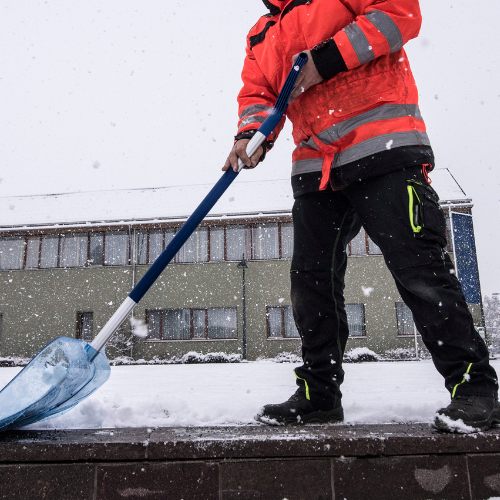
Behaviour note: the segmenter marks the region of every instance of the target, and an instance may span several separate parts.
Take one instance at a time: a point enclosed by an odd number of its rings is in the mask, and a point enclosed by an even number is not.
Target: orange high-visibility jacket
[[[418,34],[422,22],[418,0],[263,0],[271,12],[259,19],[248,35],[245,61],[242,73],[243,86],[238,96],[239,110],[238,134],[247,135],[264,121],[291,67],[292,57],[303,50],[312,49],[313,59],[324,81],[310,89],[290,104],[287,114],[293,125],[293,135],[296,146],[293,155],[292,177],[316,172],[320,190],[328,186],[331,170],[391,149],[412,146],[430,146],[425,127],[418,105],[418,92],[403,45]],[[283,123],[270,138],[274,141]]]

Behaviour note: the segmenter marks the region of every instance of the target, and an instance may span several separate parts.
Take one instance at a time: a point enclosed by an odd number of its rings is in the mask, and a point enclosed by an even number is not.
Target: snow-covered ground
[[[98,428],[135,427],[235,425],[254,423],[253,417],[264,403],[285,401],[295,389],[293,371],[294,364],[261,361],[236,364],[169,365],[159,366],[118,366],[112,368],[110,379],[97,392],[68,413],[31,426],[37,429]],[[343,387],[343,401],[346,423],[431,422],[434,412],[450,400],[441,378],[430,361],[414,362],[386,362],[345,364],[346,378]],[[0,387],[4,386],[19,370],[19,368],[0,368]],[[500,372],[500,359],[492,362],[496,370]]]

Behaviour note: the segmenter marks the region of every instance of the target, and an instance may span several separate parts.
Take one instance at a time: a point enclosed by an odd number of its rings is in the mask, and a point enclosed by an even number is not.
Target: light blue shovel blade
[[[106,356],[102,353],[97,353],[84,341],[66,337],[59,337],[42,349],[21,372],[0,391],[0,430],[27,425],[69,409],[93,392],[106,381],[110,373],[110,368]]]
[[[103,352],[96,353],[89,344],[86,344],[87,355],[95,355],[91,365],[93,375],[76,391],[68,399],[58,398],[58,401],[63,401],[56,405],[52,404],[45,407],[50,409],[44,410],[40,410],[32,417],[24,417],[16,422],[16,426],[24,426],[57,414],[60,414],[69,410],[91,394],[102,385],[106,382],[110,375],[110,368],[108,359]]]

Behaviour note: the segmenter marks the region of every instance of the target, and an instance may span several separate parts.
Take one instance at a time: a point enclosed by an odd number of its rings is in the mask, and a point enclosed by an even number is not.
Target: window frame
[[[398,301],[394,303],[395,305],[396,326],[397,332],[397,337],[407,338],[416,336],[414,335],[421,336],[417,329],[414,320],[413,315],[409,307],[402,301]],[[412,328],[410,333],[401,333],[400,324],[400,317],[398,313],[398,305],[402,306],[403,310],[408,311],[411,317],[411,324]]]
[[[12,240],[19,243],[21,245],[19,257],[20,266],[15,268],[10,267],[0,268],[0,271],[16,271],[23,270],[25,266],[26,256],[27,240],[25,235],[8,234],[1,237],[1,241],[5,241]]]
[[[227,250],[226,252],[227,245],[226,226],[224,225],[220,226],[212,225],[208,227],[208,262],[227,262]],[[213,256],[212,243],[212,232],[217,231],[222,231],[222,259],[213,259],[212,254]]]
[[[360,232],[358,232],[354,238],[349,242],[348,247],[348,255],[352,257],[363,257],[367,255],[368,255],[368,249],[367,234],[364,228],[362,227],[361,226]],[[359,237],[360,234],[362,234],[364,238],[361,238],[361,241],[365,244],[363,245],[364,251],[361,253],[353,253],[352,248],[352,243],[355,239]]]
[[[151,237],[154,232],[160,232],[164,249],[179,229],[179,223],[162,223],[158,224],[102,226],[61,228],[8,232],[0,235],[4,239],[12,238],[22,240],[22,267],[4,270],[78,269],[90,267],[125,267],[139,265],[151,265],[154,261],[151,255],[152,248]],[[232,262],[239,262],[244,255],[247,260],[262,261],[288,260],[292,258],[293,250],[293,222],[282,216],[253,219],[236,219],[229,221],[206,222],[196,230],[205,232],[201,239],[200,254],[203,258],[185,262],[177,254],[171,263],[188,264]],[[64,265],[62,252],[65,238],[85,238],[85,243],[76,243],[86,247],[86,260],[79,265]],[[264,231],[270,226],[277,232],[273,239],[273,251],[276,255],[263,258],[254,249],[256,231],[261,225]],[[127,253],[121,263],[111,262],[107,253],[114,235],[126,237],[127,243],[123,250]],[[242,255],[229,255],[229,237],[233,228],[241,230],[245,241],[241,244]],[[42,265],[42,257],[48,257],[43,253],[45,240],[57,239],[57,258],[53,256],[54,265]],[[214,260],[213,235],[215,231],[220,232],[219,241],[218,258]],[[292,240],[285,242],[285,227]],[[28,246],[30,250],[30,264],[28,267]],[[140,246],[145,254],[138,256]],[[144,241],[139,242],[142,236]]]
[[[350,328],[349,331],[349,338],[367,338],[366,319],[366,305],[363,303],[346,303],[345,306],[346,313],[348,324],[349,327],[349,319],[347,313],[348,306],[361,306],[362,322],[362,334],[352,334]]]
[[[293,317],[291,310],[292,305],[277,305],[269,306],[269,304],[266,308],[266,339],[271,341],[294,340],[300,340],[300,334],[295,326],[295,331],[297,332],[297,336],[286,336],[286,322],[285,315],[288,310]],[[270,335],[271,331],[270,314],[270,310],[279,311],[280,313],[280,336],[274,336]]]
[[[272,222],[266,222],[256,223],[249,225],[250,230],[250,234],[251,260],[262,261],[269,261],[280,260],[282,255],[281,248],[281,232],[280,223],[271,221]],[[256,233],[260,231],[265,234],[266,229],[271,229],[271,228],[276,230],[275,238],[277,246],[276,249],[276,257],[257,257],[258,253],[264,253],[267,251],[265,249],[260,252],[257,252],[257,240],[259,239]]]
[[[185,308],[161,308],[147,309],[145,312],[145,319],[148,326],[148,336],[145,342],[176,342],[207,341],[214,342],[238,340],[239,329],[238,320],[238,308],[235,306],[230,306],[226,307],[211,307],[205,308],[201,307]],[[236,323],[235,336],[230,338],[215,338],[209,337],[209,310],[230,310],[234,312]],[[164,338],[165,320],[168,311],[187,311],[189,314],[189,338],[171,339]],[[150,338],[150,330],[149,328],[151,312],[159,312],[159,317],[158,326],[160,338]],[[203,336],[195,336],[195,323],[194,312],[203,312],[204,317]]]

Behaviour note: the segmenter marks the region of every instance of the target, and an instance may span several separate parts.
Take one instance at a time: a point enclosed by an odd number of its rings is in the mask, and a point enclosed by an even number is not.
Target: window
[[[162,338],[168,340],[190,340],[190,309],[176,309],[174,310],[166,310],[163,325]]]
[[[165,247],[168,246],[175,236],[176,232],[174,229],[170,229],[165,231]]]
[[[88,237],[86,233],[74,234],[61,235],[60,242],[60,267],[83,267],[87,261],[88,241]]]
[[[224,253],[225,245],[225,233],[224,228],[217,228],[213,227],[215,228],[210,228],[210,261],[220,261],[224,260],[225,256],[225,251]]]
[[[176,234],[176,228],[162,229],[157,228],[133,230],[135,237],[133,244],[128,231],[119,228],[107,231],[103,228],[95,228],[97,232],[79,232],[75,227],[59,234],[31,235],[0,238],[0,269],[77,268],[88,266],[125,266],[130,265],[132,257],[138,265],[152,264],[171,242]],[[231,261],[239,262],[244,255],[247,259],[264,260],[291,258],[293,253],[293,223],[268,222],[250,225],[236,224],[226,226],[198,228],[188,239],[173,260],[178,263],[189,263]],[[363,230],[350,245],[352,255],[366,254],[366,245],[369,245],[370,253],[377,253],[377,247],[372,243],[364,241],[365,235]]]
[[[25,269],[35,269],[39,267],[40,255],[40,237],[31,237],[27,239],[26,258]]]
[[[365,309],[363,304],[346,304],[345,308],[347,316],[348,323],[349,335],[355,337],[366,336]]]
[[[207,228],[199,228],[192,234],[178,252],[176,261],[184,263],[206,262],[208,259],[208,232]]]
[[[411,311],[405,303],[401,302],[395,302],[398,336],[415,335],[415,329],[413,317]]]
[[[294,320],[291,306],[269,306],[266,313],[267,321],[268,338],[301,338],[296,327]]]
[[[41,239],[40,268],[53,268],[57,267],[58,263],[59,241],[59,236],[43,236]]]
[[[232,339],[237,338],[237,317],[236,308],[213,308],[207,310],[207,333],[209,339]]]
[[[89,263],[92,265],[97,265],[102,266],[104,263],[104,233],[95,233],[90,235]]]
[[[266,317],[267,315],[268,335],[269,338],[279,338],[283,337],[283,327],[282,307],[268,307]]]
[[[382,255],[382,252],[380,248],[373,242],[371,238],[368,237],[368,253],[371,255]]]
[[[281,240],[282,258],[291,258],[293,254],[293,242],[294,244],[293,237],[294,239],[293,232],[293,224],[289,223],[282,223],[281,226]]]
[[[150,310],[146,312],[146,318],[148,329],[148,338],[152,340],[160,340],[162,337],[162,310]]]
[[[279,258],[279,239],[278,224],[267,224],[265,225],[260,225],[252,228],[252,259],[275,259]]]
[[[365,231],[362,227],[360,231],[352,240],[349,245],[350,247],[350,255],[360,256],[361,255],[366,255],[366,242]]]
[[[202,309],[192,310],[193,337],[194,339],[206,338],[207,326],[207,317],[206,310]]]
[[[150,310],[146,312],[149,336],[149,340],[176,340],[209,339],[220,340],[237,338],[237,312],[236,308],[213,308],[209,309],[180,309]]]
[[[154,230],[149,233],[149,251],[148,262],[153,263],[161,253],[164,248],[164,232],[160,230]]]
[[[164,247],[162,248],[166,248],[172,241],[176,235],[176,230],[172,229],[169,229],[165,231],[164,238]],[[172,262],[177,261],[177,257],[176,255],[174,259],[172,259]]]
[[[107,265],[127,265],[129,260],[128,251],[128,244],[129,240],[127,232],[110,232],[105,234],[105,241],[104,264]]]
[[[138,231],[136,234],[136,263],[141,265],[147,264],[148,260],[148,233],[144,231]]]
[[[91,341],[93,338],[93,312],[77,312],[77,325],[76,338],[81,339],[87,341]]]
[[[21,269],[23,265],[25,243],[24,238],[18,237],[9,237],[0,239],[0,270],[12,270]]]
[[[251,255],[249,244],[250,238],[249,229],[244,226],[235,226],[228,226],[226,229],[227,255],[227,260],[232,261],[240,261],[244,255],[248,256]]]

